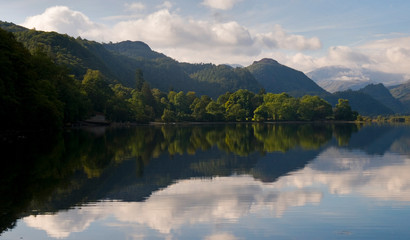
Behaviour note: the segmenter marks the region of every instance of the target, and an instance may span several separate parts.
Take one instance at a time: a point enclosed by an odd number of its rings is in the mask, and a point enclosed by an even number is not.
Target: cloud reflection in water
[[[225,177],[217,177],[210,179],[195,179],[181,180],[161,190],[152,193],[150,197],[143,202],[100,202],[92,205],[88,205],[51,215],[28,216],[24,220],[28,226],[46,231],[49,236],[60,238],[68,237],[72,232],[81,232],[88,228],[92,222],[98,221],[112,217],[117,221],[114,226],[133,225],[137,228],[149,227],[165,235],[171,235],[176,230],[188,225],[203,224],[236,223],[250,215],[277,217],[282,217],[289,208],[311,204],[319,204],[327,190],[330,194],[363,196],[386,201],[391,201],[408,204],[410,200],[410,161],[406,156],[389,153],[382,155],[371,156],[359,151],[352,151],[334,148],[329,148],[318,156],[315,160],[303,168],[280,178],[275,183],[263,183],[248,175]],[[229,239],[237,239],[231,233],[215,233],[210,235],[205,239],[218,239],[222,236],[229,236]]]

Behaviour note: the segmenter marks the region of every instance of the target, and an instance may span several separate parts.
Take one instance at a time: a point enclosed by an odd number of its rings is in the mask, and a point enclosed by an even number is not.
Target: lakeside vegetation
[[[358,120],[373,122],[380,123],[410,123],[410,116],[406,115],[401,115],[403,116],[397,115],[394,115],[390,116],[379,116],[371,118],[372,117],[362,117]]]
[[[266,93],[262,87],[258,93],[245,89],[225,93],[215,98],[205,95],[198,95],[193,91],[162,91],[156,88],[151,88],[149,83],[145,79],[142,69],[136,69],[133,89],[118,83],[114,83],[99,70],[88,69],[81,79],[74,75],[70,75],[68,69],[57,64],[40,49],[31,53],[21,43],[17,41],[12,33],[0,29],[1,44],[0,48],[0,69],[2,73],[0,84],[0,118],[2,122],[0,129],[4,131],[40,129],[55,129],[81,121],[97,113],[104,114],[109,121],[118,122],[127,122],[146,123],[154,121],[161,122],[220,122],[267,121],[315,121],[334,120],[353,121],[357,119],[364,121],[369,119],[360,116],[351,108],[348,99],[339,99],[335,107],[319,96],[306,95],[301,97],[294,97],[286,93]],[[402,118],[391,121],[402,122]],[[409,120],[405,117],[404,122]]]
[[[206,95],[197,96],[195,92],[163,92],[157,89],[151,89],[149,84],[145,81],[141,70],[137,70],[135,76],[135,88],[126,87],[120,84],[109,84],[106,77],[99,71],[88,69],[82,80],[78,81],[67,73],[66,69],[55,64],[44,54],[40,51],[32,54],[8,32],[0,29],[0,35],[2,40],[1,53],[1,70],[2,74],[0,87],[1,99],[1,105],[0,116],[3,122],[2,129],[24,129],[33,128],[38,129],[57,128],[69,123],[74,123],[96,113],[103,113],[109,120],[119,122],[126,121],[143,123],[154,121],[174,122],[181,121],[290,121],[298,120],[308,121],[334,119],[341,120],[354,120],[356,115],[351,110],[347,101],[341,99],[333,112],[331,105],[324,100],[316,96],[305,96],[301,98],[295,98],[285,93],[279,94],[266,93],[262,91],[256,94],[248,90],[241,89],[232,93],[228,92],[220,96],[215,100]]]

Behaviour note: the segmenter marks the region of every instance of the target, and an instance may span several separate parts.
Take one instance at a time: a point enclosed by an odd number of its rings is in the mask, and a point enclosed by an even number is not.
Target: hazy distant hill
[[[392,110],[396,113],[402,113],[404,109],[402,103],[398,100],[392,96],[392,95],[389,91],[384,85],[380,83],[381,84],[370,84],[364,88],[359,90],[361,92],[365,93],[369,95],[383,104]]]
[[[256,79],[265,89],[268,92],[278,93],[287,92],[294,96],[300,96],[308,94],[313,95],[323,95],[328,93],[320,87],[303,73],[301,72],[283,65],[272,59],[266,59],[266,58],[259,61],[256,61],[251,65],[246,68],[254,75]]]
[[[363,92],[359,91],[348,90],[334,93],[325,97],[326,100],[334,106],[340,98],[349,100],[350,105],[353,110],[358,111],[360,115],[370,116],[385,115],[394,114],[394,111],[389,108],[371,96]]]
[[[402,83],[404,79],[403,75],[399,74],[393,74],[376,71],[371,70],[362,68],[351,68],[336,66],[330,66],[328,67],[323,67],[307,73],[307,77],[308,76],[320,86],[326,90],[330,92],[344,91],[350,89],[354,90],[358,90],[370,84],[382,83],[387,86],[395,84]]]
[[[389,87],[389,89],[392,95],[400,101],[403,105],[406,113],[410,113],[410,81],[406,81],[408,82],[398,85]]]

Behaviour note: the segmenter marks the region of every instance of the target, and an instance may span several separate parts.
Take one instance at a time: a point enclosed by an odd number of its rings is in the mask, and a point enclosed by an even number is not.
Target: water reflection
[[[244,234],[256,234],[248,224],[255,221],[261,224],[257,228],[268,238],[276,235],[262,227],[266,222],[279,221],[278,226],[285,223],[293,211],[308,216],[315,215],[303,209],[309,206],[315,207],[315,214],[325,213],[321,206],[331,205],[342,215],[338,208],[346,210],[327,199],[342,196],[371,199],[366,204],[384,205],[379,201],[408,207],[410,200],[410,189],[409,126],[360,126],[352,124],[340,125],[319,124],[315,125],[285,124],[280,125],[232,124],[233,125],[167,126],[141,127],[121,129],[106,129],[103,135],[85,131],[74,131],[52,141],[54,145],[50,150],[37,141],[37,147],[28,148],[27,155],[14,157],[16,164],[6,164],[5,178],[2,178],[2,210],[2,229],[13,228],[16,219],[23,219],[12,231],[4,232],[5,236],[19,234],[24,225],[32,229],[43,229],[49,237],[62,238],[91,239],[90,235],[72,235],[86,232],[94,225],[122,232],[120,239],[134,238],[188,238],[217,239],[221,237],[228,239],[243,239]],[[18,192],[6,182],[24,186]],[[216,232],[207,230],[220,226]],[[359,204],[350,208],[359,209]],[[315,224],[313,220],[305,224]],[[196,227],[201,230],[192,232]]]
[[[100,202],[94,205],[74,209],[54,215],[31,216],[23,219],[29,226],[45,230],[50,236],[59,237],[66,237],[72,232],[82,231],[88,227],[91,222],[113,216],[118,224],[136,224],[143,225],[156,230],[163,234],[170,234],[184,225],[193,225],[203,223],[214,223],[223,222],[236,223],[241,218],[250,214],[256,214],[260,215],[268,213],[279,218],[287,208],[294,206],[302,206],[309,203],[319,203],[322,197],[322,192],[304,189],[295,189],[286,191],[273,184],[263,184],[248,176],[237,176],[235,177],[220,177],[212,179],[202,179],[182,180],[154,193],[143,202]]]
[[[83,231],[88,228],[91,223],[102,219],[113,218],[116,226],[135,224],[134,228],[140,228],[144,226],[157,231],[165,236],[171,235],[186,225],[196,225],[204,223],[237,223],[242,219],[251,216],[281,218],[289,208],[304,206],[308,204],[319,204],[325,194],[348,195],[361,195],[386,201],[391,200],[410,204],[410,178],[407,174],[410,170],[410,160],[399,155],[389,154],[370,159],[366,154],[331,148],[319,155],[315,161],[301,169],[281,177],[275,183],[262,183],[247,175],[224,177],[218,177],[211,179],[198,179],[180,180],[163,189],[154,192],[144,202],[102,202],[51,215],[31,216],[24,219],[28,226],[44,230],[52,237],[68,237],[70,233]]]

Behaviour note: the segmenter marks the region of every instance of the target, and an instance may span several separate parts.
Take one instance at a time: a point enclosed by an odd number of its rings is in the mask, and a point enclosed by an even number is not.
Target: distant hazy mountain
[[[265,58],[259,61],[255,61],[252,65],[248,66],[247,68],[255,77],[258,82],[264,87],[267,92],[279,93],[286,92],[294,96],[300,96],[308,94],[313,95],[324,95],[328,93],[319,86],[302,72],[283,65],[272,59]]]
[[[375,99],[370,95],[360,91],[347,90],[345,91],[340,91],[324,97],[326,100],[334,106],[337,103],[338,99],[345,99],[349,100],[350,105],[352,109],[358,112],[362,115],[366,116],[370,116],[385,115],[394,114],[394,111],[379,101]]]
[[[392,110],[396,113],[399,113],[403,112],[403,105],[400,101],[393,97],[389,90],[382,84],[378,84],[371,84],[359,90],[361,92],[365,93],[369,95],[383,104]]]
[[[350,89],[354,90],[358,90],[370,84],[382,83],[387,86],[403,83],[405,79],[403,75],[399,74],[393,74],[376,71],[371,70],[362,68],[356,68],[356,69],[337,66],[330,66],[317,69],[306,74],[318,84],[318,85],[330,92],[344,91]]]
[[[389,87],[389,89],[392,95],[400,101],[403,105],[406,113],[410,113],[410,81],[406,81],[408,82],[398,85]]]

